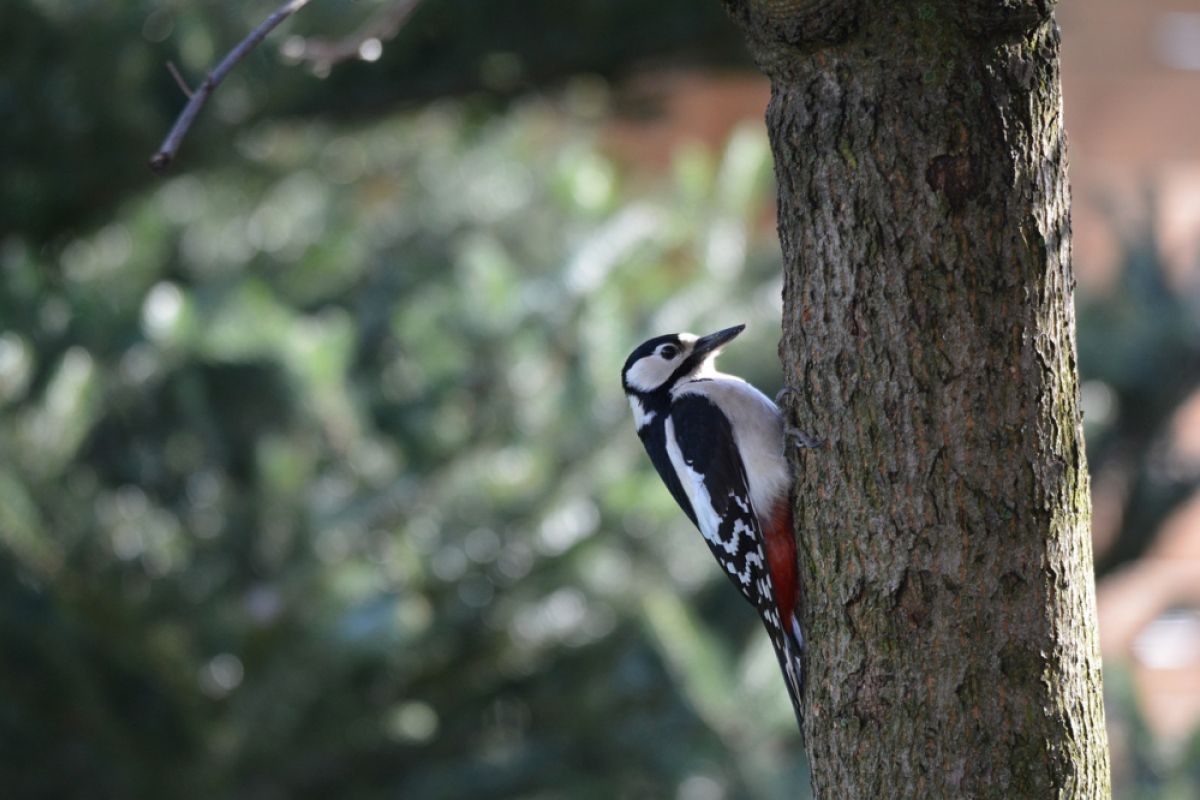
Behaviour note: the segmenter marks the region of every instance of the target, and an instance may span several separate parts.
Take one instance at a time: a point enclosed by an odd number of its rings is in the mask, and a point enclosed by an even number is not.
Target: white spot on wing
[[[715,548],[735,557],[730,559],[718,557],[718,562],[727,573],[736,577],[743,587],[749,587],[753,579],[760,597],[774,596],[769,575],[765,567],[759,533],[747,519],[735,519],[729,541],[723,540],[720,534],[723,518],[716,512],[703,477],[686,463],[676,439],[673,419],[668,415],[665,425],[665,434],[667,454],[696,515],[698,526],[705,539]],[[752,520],[757,520],[752,498],[744,498],[731,491],[730,496],[741,510]],[[743,552],[740,571],[736,568],[738,552]]]
[[[744,558],[744,569],[740,572],[729,570],[735,574],[743,586],[748,586],[750,582],[752,567],[757,566],[761,572],[763,565],[763,561],[757,552],[747,552]],[[763,591],[764,596],[769,593]]]
[[[739,542],[743,537],[751,541],[756,541],[757,537],[754,529],[742,519],[738,519],[734,521],[733,534],[728,542],[722,542],[720,543],[730,555],[736,553],[739,549]]]
[[[696,515],[699,529],[706,540],[715,545],[724,546],[719,537],[719,531],[722,520],[714,508],[709,494],[702,477],[685,462],[680,448],[676,440],[673,421],[669,416],[665,425],[665,434],[667,454]],[[731,554],[736,551],[736,547],[732,550],[728,550]]]

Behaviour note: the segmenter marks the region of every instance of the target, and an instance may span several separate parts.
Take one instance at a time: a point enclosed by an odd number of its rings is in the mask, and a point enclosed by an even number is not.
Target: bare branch
[[[309,65],[313,72],[319,75],[327,74],[334,65],[353,59],[376,60],[380,51],[380,44],[394,38],[420,4],[422,0],[396,0],[391,4],[378,10],[357,30],[351,34],[337,39],[327,39],[315,37],[302,38],[298,37],[294,49],[291,40],[285,48],[284,56]]]
[[[173,62],[169,60],[165,63],[168,71],[174,79],[186,97],[191,98],[194,93]]]
[[[151,169],[158,173],[164,172],[171,164],[183,140],[205,102],[230,71],[277,26],[294,13],[308,4],[311,0],[288,0],[261,23],[244,39],[226,55],[224,59],[210,72],[201,85],[194,91],[160,148],[151,158],[149,164]]]

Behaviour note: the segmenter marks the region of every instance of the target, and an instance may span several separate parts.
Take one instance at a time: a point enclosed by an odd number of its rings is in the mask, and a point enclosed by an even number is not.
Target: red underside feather
[[[796,546],[793,529],[790,503],[785,500],[777,504],[770,515],[764,530],[766,555],[775,593],[775,598],[785,629],[797,607],[798,593]]]

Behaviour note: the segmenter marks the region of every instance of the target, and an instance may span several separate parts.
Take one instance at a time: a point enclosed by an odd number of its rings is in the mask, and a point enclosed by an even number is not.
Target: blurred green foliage
[[[1109,661],[1104,669],[1106,722],[1110,733],[1110,744],[1116,756],[1113,765],[1113,797],[1123,800],[1194,800],[1200,793],[1200,729],[1184,741],[1167,745],[1157,740],[1139,711],[1133,677],[1128,665]]]
[[[778,263],[762,227],[771,163],[762,133],[739,131],[720,155],[685,148],[665,182],[624,174],[591,141],[604,89],[587,80],[565,92],[557,109],[535,100],[491,118],[452,101],[366,125],[260,123],[237,135],[223,167],[173,178],[124,202],[106,221],[52,250],[11,234],[0,252],[0,372],[4,668],[9,700],[0,716],[0,770],[17,796],[185,796],[622,797],[790,797],[807,784],[795,726],[770,651],[751,613],[736,602],[651,471],[633,433],[616,375],[629,347],[652,332],[752,322],[752,333],[729,354],[731,365],[770,389],[777,384]]]

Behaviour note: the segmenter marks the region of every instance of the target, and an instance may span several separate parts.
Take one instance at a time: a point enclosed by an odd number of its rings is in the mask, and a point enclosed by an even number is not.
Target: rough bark
[[[779,226],[786,272],[781,354],[796,424],[828,440],[824,449],[798,452],[796,516],[808,635],[805,736],[818,798],[1102,798],[1110,794],[1094,604],[1088,490],[1077,386],[1065,147],[1058,65],[1059,31],[1046,1],[725,0],[774,86],[767,116],[778,176]]]

